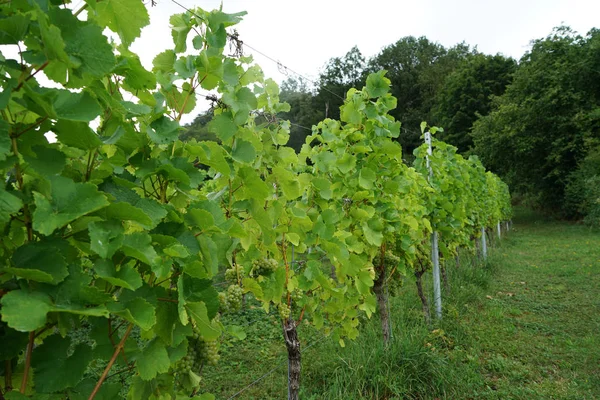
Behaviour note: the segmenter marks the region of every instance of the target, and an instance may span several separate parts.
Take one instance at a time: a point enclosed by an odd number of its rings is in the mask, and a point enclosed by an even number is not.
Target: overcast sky
[[[528,50],[530,40],[547,36],[555,26],[566,24],[583,35],[594,27],[600,27],[600,0],[510,0],[498,1],[476,0],[395,0],[305,0],[299,1],[277,0],[225,0],[222,5],[225,12],[249,12],[237,28],[243,41],[292,69],[312,79],[316,77],[329,58],[343,55],[355,44],[366,57],[373,56],[386,46],[405,36],[424,36],[447,47],[463,41],[485,53],[501,53],[518,59]],[[151,23],[131,47],[141,56],[143,64],[150,69],[153,56],[172,46],[168,20],[170,15],[185,11],[170,0],[158,0],[157,6],[149,8]],[[280,82],[286,78],[278,69],[276,64],[256,53],[254,60],[262,66],[267,76]],[[218,8],[221,2],[213,0],[176,0],[181,4],[190,8],[199,6],[207,10]],[[204,108],[206,104],[199,104],[199,109]],[[185,122],[194,118],[191,114]]]

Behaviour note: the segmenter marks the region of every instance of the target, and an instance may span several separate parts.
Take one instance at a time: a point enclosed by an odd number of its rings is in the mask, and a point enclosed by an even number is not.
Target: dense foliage
[[[566,27],[556,29],[549,37],[535,41],[531,50],[522,59],[511,84],[504,95],[496,99],[492,112],[474,123],[473,134],[477,152],[488,166],[506,179],[514,191],[527,195],[534,203],[549,209],[560,210],[567,216],[593,212],[597,213],[598,198],[577,199],[576,193],[591,193],[597,186],[592,178],[600,173],[597,163],[593,169],[591,160],[585,161],[587,155],[598,151],[600,137],[600,31],[594,30],[584,37],[577,35]],[[573,189],[565,191],[568,185]]]
[[[397,139],[405,151],[404,158],[411,159],[412,151],[421,144],[418,126],[423,119],[446,129],[438,137],[455,146],[463,155],[478,154],[486,166],[506,180],[514,191],[529,204],[572,218],[586,217],[586,221],[597,225],[600,211],[600,201],[597,195],[597,182],[600,169],[594,161],[600,139],[599,111],[600,53],[598,30],[593,30],[585,36],[580,36],[566,27],[558,27],[548,37],[532,41],[532,47],[518,63],[501,55],[484,55],[464,44],[446,48],[425,38],[405,37],[390,45],[367,61],[355,46],[345,56],[332,58],[321,73],[313,88],[292,77],[283,83],[282,99],[293,105],[291,112],[281,115],[296,125],[292,125],[290,145],[298,151],[304,138],[312,133],[306,129],[316,124],[325,116],[337,118],[337,106],[342,105],[342,94],[352,86],[359,87],[364,84],[369,73],[386,68],[391,84],[391,93],[397,98],[398,106],[389,113],[402,123],[402,134]]]
[[[431,228],[441,230],[450,252],[485,226],[511,217],[505,187],[476,160],[466,161],[456,155],[456,149],[438,142],[431,159],[435,178],[426,185],[428,174],[403,164],[401,146],[393,139],[399,137],[401,124],[388,114],[398,105],[384,71],[368,75],[364,89],[349,89],[337,119],[325,119],[314,128],[299,154],[288,146],[290,123],[277,117],[291,108],[279,100],[279,87],[248,56],[223,54],[228,42],[239,47],[238,37],[226,33],[243,15],[196,9],[170,17],[174,47],[157,55],[149,72],[128,48],[148,22],[148,14],[140,0],[105,0],[87,3],[76,12],[57,3],[16,1],[2,4],[0,44],[19,47],[18,58],[1,57],[0,136],[0,167],[6,180],[0,190],[0,315],[2,394],[6,399],[45,398],[211,399],[210,388],[202,386],[202,371],[218,363],[219,340],[224,334],[243,339],[243,328],[222,323],[219,316],[242,308],[245,294],[259,303],[264,310],[277,309],[290,359],[291,392],[299,392],[300,346],[296,326],[307,322],[344,345],[344,338],[356,338],[360,321],[376,312],[381,288],[388,278],[383,262],[412,265],[419,248],[426,246]],[[205,128],[216,140],[182,137],[181,116],[192,111],[200,91],[214,91],[217,100]],[[118,35],[113,45],[103,33],[106,28]],[[42,70],[54,85],[38,79]],[[109,378],[122,374],[122,383]]]

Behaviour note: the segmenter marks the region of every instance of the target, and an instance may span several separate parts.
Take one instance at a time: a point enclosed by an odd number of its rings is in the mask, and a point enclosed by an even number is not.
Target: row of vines
[[[171,17],[174,47],[157,55],[149,72],[128,48],[150,19],[141,0],[89,0],[77,11],[56,0],[14,0],[0,4],[0,46],[17,48],[14,59],[0,54],[0,166],[5,180],[0,188],[0,399],[86,399],[103,398],[154,399],[213,398],[201,381],[202,370],[218,362],[218,339],[223,335],[243,337],[240,327],[223,325],[218,315],[240,309],[246,296],[279,313],[290,360],[290,392],[297,397],[300,373],[300,341],[296,327],[301,322],[309,323],[341,343],[358,336],[360,319],[380,311],[386,340],[385,286],[402,277],[398,271],[412,270],[419,277],[430,268],[431,234],[438,231],[441,259],[451,259],[460,247],[471,247],[483,228],[511,218],[508,188],[475,158],[463,159],[452,146],[434,140],[431,156],[426,145],[416,150],[414,167],[403,162],[401,148],[396,141],[401,125],[386,113],[397,106],[384,71],[370,75],[363,90],[350,89],[341,110],[341,121],[326,119],[317,125],[299,155],[287,146],[290,125],[276,116],[290,107],[279,102],[277,83],[264,77],[261,69],[239,51],[240,40],[227,32],[243,15],[197,9]],[[219,142],[180,142],[180,118],[195,109],[197,94],[216,92],[214,118],[209,125]],[[109,378],[124,372],[132,375],[126,388]],[[223,275],[228,284],[224,289],[214,284],[215,277]],[[40,85],[39,77],[43,75],[55,85]],[[116,33],[110,42],[102,32]]]

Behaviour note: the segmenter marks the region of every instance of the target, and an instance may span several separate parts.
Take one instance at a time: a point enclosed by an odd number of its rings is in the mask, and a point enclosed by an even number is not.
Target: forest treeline
[[[405,37],[385,47],[369,60],[355,46],[343,56],[331,58],[313,83],[297,77],[290,77],[282,83],[280,98],[291,105],[291,110],[279,116],[292,122],[289,145],[299,151],[312,126],[327,117],[339,119],[340,108],[348,88],[364,86],[368,73],[384,69],[392,83],[392,93],[398,100],[398,107],[389,113],[403,124],[399,139],[406,158],[410,160],[413,151],[422,141],[419,127],[422,120],[445,129],[437,135],[443,140],[455,146],[465,155],[477,154],[488,168],[502,177],[521,202],[569,218],[582,218],[592,225],[600,225],[600,29],[593,29],[585,36],[576,33],[567,26],[556,27],[547,37],[531,41],[531,49],[518,61],[502,55],[487,55],[464,43],[447,48],[424,37]],[[209,109],[195,118],[182,136],[199,140],[217,140],[207,125],[213,115]]]

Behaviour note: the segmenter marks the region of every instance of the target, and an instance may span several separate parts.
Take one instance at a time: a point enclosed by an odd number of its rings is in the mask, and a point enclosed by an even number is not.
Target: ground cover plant
[[[415,167],[405,164],[397,140],[402,125],[389,114],[397,105],[384,70],[369,75],[363,88],[349,89],[338,120],[326,119],[316,125],[299,154],[288,146],[290,123],[277,117],[290,106],[279,101],[279,88],[250,58],[240,53],[241,39],[230,29],[245,15],[195,9],[170,17],[174,47],[157,55],[149,72],[128,48],[149,20],[144,4],[138,0],[89,1],[76,11],[59,2],[2,2],[0,44],[18,48],[15,58],[1,56],[0,137],[0,167],[6,180],[0,190],[0,315],[2,395],[6,399],[45,398],[213,399],[218,384],[205,380],[222,360],[229,342],[244,341],[260,320],[239,321],[229,317],[241,309],[258,310],[279,329],[279,344],[286,347],[288,368],[287,390],[290,400],[300,397],[301,345],[305,340],[327,338],[342,347],[359,337],[360,327],[378,313],[383,344],[392,346],[389,294],[419,264],[422,271],[429,270],[429,254],[449,262],[461,248],[468,254],[487,231],[511,218],[510,197],[506,184],[485,169],[476,157],[465,159],[454,148],[434,138],[415,152]],[[198,94],[214,99],[213,117],[208,128],[219,141],[180,141],[181,117],[193,110]],[[422,132],[428,138],[440,129],[422,124]],[[104,35],[106,28],[115,34],[111,41]],[[46,85],[42,73],[54,84]]]

